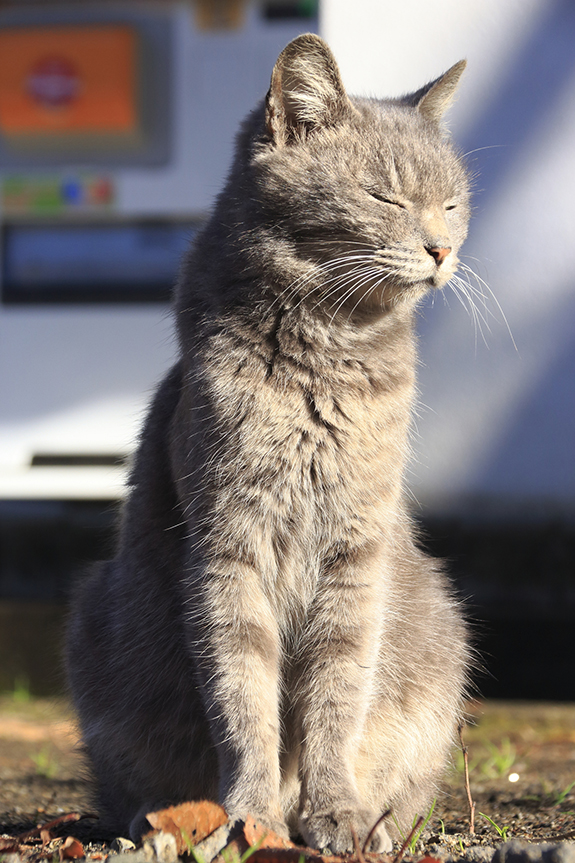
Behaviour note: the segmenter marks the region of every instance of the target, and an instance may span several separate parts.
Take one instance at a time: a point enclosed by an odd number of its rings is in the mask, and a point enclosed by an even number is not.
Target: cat
[[[455,272],[469,217],[469,176],[441,126],[466,62],[409,96],[383,101],[348,97],[331,51],[320,37],[308,33],[293,40],[277,59],[266,100],[249,116],[239,133],[232,169],[211,217],[183,263],[174,298],[180,358],[158,389],[143,430],[120,528],[116,556],[79,585],[68,630],[67,663],[70,685],[97,788],[99,810],[113,829],[137,839],[146,828],[146,813],[180,801],[208,798],[221,802],[234,822],[250,814],[276,832],[337,853],[353,849],[352,827],[362,843],[377,818],[389,807],[404,830],[428,807],[447,757],[464,698],[469,657],[465,622],[439,565],[418,548],[403,485],[416,368],[414,314],[420,297],[445,285]],[[370,850],[389,851],[396,829],[389,819],[373,832]]]

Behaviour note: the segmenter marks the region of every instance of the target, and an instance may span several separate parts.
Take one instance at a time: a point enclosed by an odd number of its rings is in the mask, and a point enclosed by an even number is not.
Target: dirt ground
[[[475,834],[470,836],[469,808],[465,789],[462,752],[455,750],[451,770],[416,849],[420,854],[441,845],[461,850],[479,844],[496,845],[504,839],[523,838],[533,841],[553,841],[575,838],[575,704],[560,704],[489,701],[470,705],[469,712],[473,723],[465,727],[464,738],[469,750],[470,788],[475,805]],[[113,838],[102,833],[92,808],[82,766],[73,714],[65,701],[28,698],[26,692],[0,697],[0,834],[14,836],[71,811],[84,816],[81,821],[58,828],[60,836],[72,833],[96,854],[106,853]],[[411,825],[401,825],[407,834]]]

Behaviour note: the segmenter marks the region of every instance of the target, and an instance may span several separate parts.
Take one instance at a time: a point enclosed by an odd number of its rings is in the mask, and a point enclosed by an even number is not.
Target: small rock
[[[495,847],[486,845],[484,846],[474,846],[467,848],[464,857],[464,859],[470,863],[491,863],[495,853]]]
[[[123,854],[130,851],[134,851],[136,847],[134,842],[124,837],[116,837],[112,842],[110,846],[111,851],[115,852],[119,854]]]
[[[495,847],[487,845],[476,845],[464,848],[463,852],[455,842],[430,843],[426,849],[428,855],[433,857],[446,863],[472,863],[491,863],[495,852]]]
[[[515,839],[505,843],[498,848],[493,858],[493,863],[575,863],[575,843],[571,842],[549,843],[530,844],[524,841]]]
[[[195,846],[194,850],[205,863],[210,863],[228,843],[231,827],[229,822],[220,826],[207,837]]]
[[[151,845],[153,846],[158,863],[177,863],[178,857],[176,838],[170,833],[161,831],[151,837]]]
[[[156,856],[154,850],[151,846],[144,845],[143,847],[137,850],[124,852],[123,855],[122,863],[156,863]],[[108,861],[110,857],[118,856],[113,853],[106,858]]]

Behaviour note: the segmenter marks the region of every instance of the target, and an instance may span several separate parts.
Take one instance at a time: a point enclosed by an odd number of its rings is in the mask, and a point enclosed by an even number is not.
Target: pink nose
[[[427,252],[435,259],[437,266],[440,266],[445,259],[449,255],[451,248],[430,247],[426,247]]]

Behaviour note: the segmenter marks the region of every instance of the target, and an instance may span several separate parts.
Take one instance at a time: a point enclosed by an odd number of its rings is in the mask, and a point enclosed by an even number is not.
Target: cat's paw
[[[241,812],[237,810],[233,810],[229,815],[229,823],[233,825],[243,825],[248,817],[252,819],[256,824],[260,828],[264,831],[270,831],[283,839],[290,841],[289,831],[287,826],[284,821],[272,816],[268,813],[259,813],[255,811]]]
[[[300,821],[300,828],[302,835],[309,846],[321,849],[328,849],[337,854],[353,851],[354,847],[352,828],[354,829],[358,837],[360,847],[362,847],[378,817],[375,813],[360,809],[335,808],[325,812],[315,812],[309,816],[301,816]],[[381,853],[391,851],[392,847],[392,842],[384,825],[380,824],[374,832],[367,850]]]

